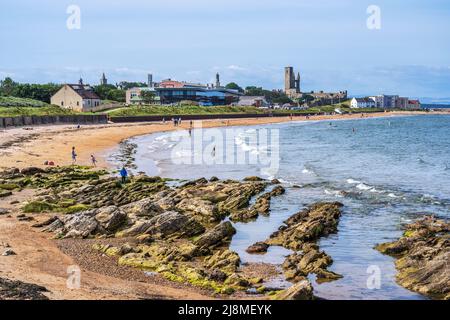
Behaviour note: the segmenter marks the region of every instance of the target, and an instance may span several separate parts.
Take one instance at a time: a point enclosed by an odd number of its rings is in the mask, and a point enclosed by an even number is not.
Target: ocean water
[[[432,115],[348,120],[297,122],[240,128],[234,128],[239,132],[227,136],[224,129],[204,129],[202,134],[222,132],[229,146],[233,146],[232,153],[259,155],[262,151],[272,153],[279,149],[279,164],[276,170],[266,170],[262,164],[179,164],[180,159],[188,159],[193,156],[178,150],[178,141],[171,141],[170,133],[156,134],[129,139],[138,146],[134,156],[137,170],[152,175],[183,179],[217,176],[223,179],[231,178],[238,179],[253,175],[279,179],[286,189],[286,194],[272,199],[270,217],[258,217],[255,222],[234,224],[238,232],[232,240],[231,249],[237,251],[244,262],[262,262],[281,264],[289,251],[279,247],[271,247],[266,255],[249,255],[244,250],[255,241],[263,241],[290,216],[310,204],[319,201],[341,201],[344,206],[337,233],[321,240],[319,244],[334,260],[331,270],[344,276],[340,280],[319,285],[312,278],[315,294],[326,299],[424,299],[424,297],[401,287],[395,283],[394,259],[381,254],[373,249],[376,244],[394,240],[402,234],[402,225],[429,213],[450,219],[450,116]],[[253,143],[251,137],[267,129],[274,130],[280,135],[277,145],[263,146]],[[284,287],[290,284],[281,277],[273,285]],[[378,274],[380,279],[379,286],[368,285]],[[221,154],[219,143],[214,154]]]

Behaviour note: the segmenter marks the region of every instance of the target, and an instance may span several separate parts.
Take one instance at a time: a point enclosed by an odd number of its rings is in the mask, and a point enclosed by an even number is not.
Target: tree
[[[4,80],[0,81],[0,91],[1,95],[8,96],[12,95],[12,94],[14,90],[17,85],[10,77],[6,77]]]
[[[243,88],[239,86],[239,85],[234,82],[230,82],[232,83],[228,83],[225,87],[227,89],[240,91],[238,92],[244,92]]]
[[[143,90],[142,90],[140,94],[140,96],[143,102],[147,104],[149,104],[153,102],[154,101],[155,93],[153,91]]]

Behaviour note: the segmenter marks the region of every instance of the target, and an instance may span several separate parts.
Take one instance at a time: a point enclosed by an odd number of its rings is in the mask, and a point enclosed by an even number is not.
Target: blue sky
[[[282,0],[155,0],[148,1],[88,0],[4,0],[0,5],[0,77],[11,76],[19,82],[75,82],[81,75],[87,82],[97,83],[103,70],[111,82],[126,80],[144,81],[148,72],[153,73],[155,80],[167,78],[200,82],[212,82],[216,71],[220,73],[224,83],[234,81],[242,86],[255,85],[270,88],[283,88],[283,66],[291,65],[302,73],[302,90],[347,90],[354,95],[393,93],[415,97],[450,98],[450,2],[446,0],[316,0],[312,1]],[[70,30],[66,28],[67,7],[73,4],[81,8],[81,30]],[[381,8],[381,30],[369,30],[366,25],[368,6],[373,4]]]

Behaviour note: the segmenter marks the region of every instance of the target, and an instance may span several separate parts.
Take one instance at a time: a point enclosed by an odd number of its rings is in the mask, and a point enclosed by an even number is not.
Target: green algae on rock
[[[419,220],[406,226],[406,229],[402,237],[396,241],[377,245],[376,249],[382,253],[395,257],[397,260],[395,264],[398,272],[396,278],[398,283],[406,288],[437,299],[450,300],[450,223],[431,216],[427,216]]]

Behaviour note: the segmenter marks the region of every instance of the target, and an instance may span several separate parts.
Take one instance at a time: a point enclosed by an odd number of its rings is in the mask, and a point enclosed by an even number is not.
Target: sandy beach
[[[108,167],[107,156],[121,141],[136,136],[166,131],[186,129],[190,126],[188,121],[184,121],[180,127],[175,128],[171,122],[164,124],[158,123],[109,124],[105,125],[86,125],[78,129],[73,125],[42,126],[30,128],[14,128],[0,131],[0,168],[37,166],[42,167],[45,161],[53,161],[56,166],[72,165],[71,154],[71,147],[75,146],[78,156],[77,164],[90,165],[90,154],[95,155],[99,167]],[[312,116],[308,119],[302,116],[294,117],[292,120],[288,117],[258,118],[248,118],[224,120],[208,120],[202,121],[203,128],[230,126],[245,126],[296,121],[305,121],[343,119],[360,119],[362,114],[353,114],[351,115],[330,115]],[[387,117],[411,115],[430,114],[423,112],[392,112],[388,113],[378,113],[364,114],[364,117]]]
[[[113,260],[100,263],[95,262],[95,255],[88,252],[86,245],[76,241],[59,242],[50,239],[48,234],[39,233],[28,224],[17,219],[23,203],[33,195],[31,190],[24,190],[11,196],[0,199],[0,207],[9,210],[8,215],[0,215],[0,245],[9,246],[18,254],[11,257],[0,257],[0,276],[45,286],[50,292],[48,296],[53,299],[131,299],[150,298],[185,299],[204,299],[212,297],[197,289],[186,286],[174,286],[164,279],[154,278],[143,278],[142,273],[122,268],[118,269]],[[171,123],[164,124],[159,123],[115,124],[83,126],[79,130],[74,126],[45,126],[30,128],[16,128],[0,131],[0,168],[20,168],[32,166],[43,167],[44,161],[54,161],[57,166],[71,165],[70,149],[75,146],[79,156],[78,164],[90,165],[90,154],[97,156],[99,167],[108,167],[107,156],[122,141],[131,137],[165,131],[185,129],[189,127],[189,121],[185,121],[181,126],[175,129]],[[203,128],[227,126],[257,125],[293,121],[345,119],[360,119],[362,114],[348,115],[314,116],[307,119],[303,117],[283,118],[241,119],[203,121]],[[67,267],[75,264],[81,267],[83,278],[83,287],[78,290],[67,289]],[[423,114],[415,112],[367,113],[363,117],[388,117]],[[50,215],[40,215],[33,218],[38,222],[45,220]]]

